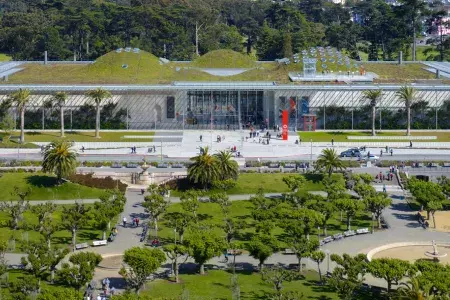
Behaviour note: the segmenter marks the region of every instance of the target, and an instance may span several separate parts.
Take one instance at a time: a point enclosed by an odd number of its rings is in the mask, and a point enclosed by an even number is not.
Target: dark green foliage
[[[123,183],[118,180],[115,180],[108,176],[109,177],[101,178],[95,178],[94,179],[93,174],[74,174],[69,177],[69,179],[71,182],[90,187],[93,187],[101,189],[110,189],[112,190],[117,189],[122,192],[125,192],[127,185]]]

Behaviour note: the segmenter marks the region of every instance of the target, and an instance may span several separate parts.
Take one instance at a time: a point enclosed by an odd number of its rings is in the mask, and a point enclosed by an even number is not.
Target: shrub
[[[110,177],[110,176],[103,178],[94,178],[92,173],[88,174],[76,174],[72,175],[68,178],[71,182],[90,187],[102,189],[114,189],[118,188],[122,192],[126,192],[127,185],[121,182]]]
[[[212,184],[213,188],[221,190],[226,190],[224,191],[231,189],[237,185],[236,181],[231,179],[226,179],[228,180],[218,180],[213,182]]]

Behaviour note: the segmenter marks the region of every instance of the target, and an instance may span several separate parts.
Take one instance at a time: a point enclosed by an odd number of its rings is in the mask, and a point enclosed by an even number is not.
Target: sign
[[[289,118],[288,114],[288,110],[283,110],[282,113],[282,139],[284,140],[288,140],[288,118]]]

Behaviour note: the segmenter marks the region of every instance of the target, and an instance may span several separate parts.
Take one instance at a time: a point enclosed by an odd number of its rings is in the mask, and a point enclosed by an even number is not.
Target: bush
[[[119,180],[115,180],[109,176],[104,178],[94,178],[92,173],[88,174],[76,174],[72,175],[68,178],[71,182],[90,187],[102,189],[114,189],[118,188],[122,192],[126,192],[127,185],[123,183]]]
[[[212,184],[213,188],[221,190],[226,190],[224,191],[231,189],[236,186],[237,182],[236,181],[231,179],[226,179],[228,180],[218,180],[213,182]]]

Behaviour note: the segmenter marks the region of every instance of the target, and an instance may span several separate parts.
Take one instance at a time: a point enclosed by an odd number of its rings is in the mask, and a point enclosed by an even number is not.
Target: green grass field
[[[1,53],[0,54],[0,60],[1,62],[10,61],[12,59],[9,55]]]
[[[287,66],[278,64],[274,62],[256,63],[253,58],[244,54],[227,50],[217,50],[206,54],[189,63],[170,62],[166,64],[161,64],[158,58],[152,54],[144,51],[137,53],[123,53],[110,52],[98,58],[93,64],[85,65],[45,65],[31,64],[25,65],[23,70],[11,76],[7,84],[26,84],[30,83],[39,84],[168,84],[174,81],[275,81],[281,83],[289,83],[288,72],[298,72],[303,70],[302,63],[293,63]],[[429,79],[434,78],[434,74],[422,70],[422,64],[411,64],[400,66],[389,64],[367,64],[363,62],[364,67],[369,71],[377,73],[380,77],[380,81],[389,80],[396,82],[411,81],[417,79]],[[234,76],[214,76],[197,69],[199,68],[250,68],[250,70]],[[347,67],[338,65],[334,63],[327,63],[329,70],[335,72],[340,71],[347,72]],[[352,65],[350,71],[358,71],[360,62],[356,65]],[[322,64],[318,60],[317,67],[317,72],[322,72]]]
[[[146,132],[138,131],[140,132],[124,131],[113,132],[111,131],[101,131],[100,133],[101,139],[95,138],[95,131],[65,131],[65,139],[72,141],[79,142],[151,142],[153,139],[150,137],[154,136],[154,132],[150,131]],[[49,142],[60,139],[60,131],[35,131],[31,132],[25,132],[25,141],[30,143],[35,142]],[[125,138],[125,136],[149,136],[149,138]],[[20,137],[20,131],[12,132],[12,136],[16,137]],[[0,137],[3,137],[3,135],[0,134]]]
[[[22,189],[31,188],[31,193],[27,199],[31,201],[36,200],[59,200],[82,199],[93,199],[97,198],[105,192],[103,190],[84,186],[68,182],[64,183],[60,185],[56,185],[56,178],[43,173],[38,172],[36,173],[2,173],[0,179],[0,201],[13,200],[20,200],[17,196],[13,195],[14,187],[17,186]]]
[[[181,284],[175,284],[169,281],[160,280],[147,284],[147,290],[140,294],[147,299],[179,299],[184,287],[189,293],[190,299],[231,299],[232,295],[230,284],[231,274],[225,271],[210,271],[205,275],[180,275]],[[304,299],[338,299],[337,295],[329,290],[326,286],[318,286],[319,277],[317,272],[311,271],[306,271],[303,279],[283,283],[283,292],[294,291],[304,294]],[[260,273],[238,273],[238,279],[241,295],[241,299],[271,299],[268,295],[273,291],[270,285],[262,281]]]
[[[288,174],[278,173],[241,173],[239,176],[235,187],[227,191],[227,194],[231,195],[248,194],[255,194],[259,188],[263,188],[266,193],[282,193],[290,191],[286,184],[281,180]],[[309,181],[300,189],[304,191],[318,191],[323,190],[323,186],[320,175],[308,175]],[[187,181],[180,184],[180,190],[171,190],[171,196],[178,197],[185,191],[192,188],[191,184]],[[212,190],[207,193],[216,192],[215,190]]]
[[[350,140],[346,138],[349,136],[365,136],[370,137],[372,133],[368,131],[354,132],[350,132],[334,131],[332,132],[298,132],[298,134],[301,138],[303,142],[308,142],[312,139],[313,142],[331,142],[332,138],[336,142],[362,142],[366,141],[393,142],[397,141],[408,142],[408,140],[385,140],[381,139],[373,140],[369,139],[361,140]],[[414,136],[435,136],[438,138],[435,140],[427,140],[427,142],[450,142],[450,132],[428,132],[412,132],[411,135]],[[385,131],[381,132],[377,132],[377,136],[405,136],[405,132],[394,132]]]

